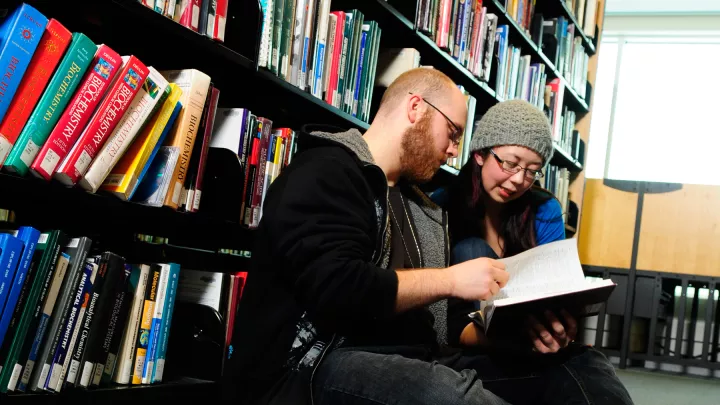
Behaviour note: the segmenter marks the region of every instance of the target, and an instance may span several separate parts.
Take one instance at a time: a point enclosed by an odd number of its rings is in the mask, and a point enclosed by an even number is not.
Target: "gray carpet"
[[[672,375],[654,372],[629,370],[617,370],[618,375],[627,388],[636,405],[715,405],[720,404],[720,379],[706,379]]]

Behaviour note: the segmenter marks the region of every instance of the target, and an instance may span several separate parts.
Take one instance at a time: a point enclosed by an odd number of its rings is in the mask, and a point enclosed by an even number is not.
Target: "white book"
[[[327,45],[325,55],[325,65],[323,69],[322,88],[322,92],[326,93],[328,89],[331,72],[332,62],[335,46],[337,26],[338,20],[336,15],[329,13],[327,37]]]
[[[494,14],[488,13],[490,14],[486,14],[487,18],[487,33],[486,37],[487,42],[482,70],[482,80],[485,82],[489,82],[491,73],[492,62],[492,58],[494,55],[494,50],[497,25],[498,21],[498,17]]]
[[[120,159],[149,118],[168,87],[169,83],[155,68],[149,66],[149,74],[145,81],[116,127],[110,135],[99,153],[92,162],[88,170],[79,182],[80,186],[87,191],[95,193],[103,183],[105,179]]]
[[[140,275],[137,287],[134,293],[131,310],[123,335],[119,353],[119,362],[113,379],[115,383],[124,384],[129,384],[131,376],[137,338],[137,334],[143,307],[150,266],[144,264],[140,266]]]
[[[273,0],[261,0],[261,3],[263,15],[263,19],[260,46],[258,58],[258,65],[262,67],[268,67],[269,63],[272,45],[272,40],[274,7]]]
[[[529,315],[540,316],[546,309],[559,313],[562,308],[576,317],[595,315],[601,306],[607,299],[616,286],[612,280],[592,279],[585,278],[580,262],[577,247],[577,239],[572,238],[539,246],[514,256],[500,259],[506,266],[506,270],[509,274],[509,281],[492,300],[482,302],[480,311],[469,315],[490,335],[498,336],[508,332],[518,335],[517,329],[523,329]]]
[[[315,34],[313,67],[310,71],[310,77],[309,77],[311,92],[316,98],[322,98],[324,87],[323,75],[327,64],[326,59],[330,60],[333,55],[327,52],[327,46],[330,6],[331,0],[320,0],[320,3],[317,15],[317,30]],[[334,37],[334,31],[332,36]]]
[[[289,82],[294,85],[297,85],[299,78],[303,55],[302,52],[303,35],[305,26],[306,4],[307,0],[297,0],[296,4],[294,20],[293,34],[290,59],[290,78]]]

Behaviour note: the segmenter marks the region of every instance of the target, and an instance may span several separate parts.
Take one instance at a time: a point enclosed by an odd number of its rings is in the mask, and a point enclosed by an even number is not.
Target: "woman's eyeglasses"
[[[524,176],[527,179],[531,181],[537,180],[543,177],[544,175],[541,171],[524,168],[518,164],[514,162],[501,159],[491,148],[490,152],[496,160],[504,172],[515,174],[523,170],[525,171]]]

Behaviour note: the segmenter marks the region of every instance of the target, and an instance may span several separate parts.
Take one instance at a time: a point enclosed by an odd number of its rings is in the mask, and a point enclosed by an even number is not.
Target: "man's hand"
[[[573,341],[577,333],[577,321],[566,311],[562,309],[561,314],[565,322],[565,326],[550,310],[545,312],[546,319],[551,326],[550,331],[534,317],[530,315],[528,332],[535,350],[541,353],[554,353],[567,346]]]
[[[453,297],[469,300],[488,300],[498,293],[500,289],[506,285],[510,275],[505,271],[505,264],[497,260],[486,258],[478,258],[461,263],[453,266],[448,269],[453,274]]]

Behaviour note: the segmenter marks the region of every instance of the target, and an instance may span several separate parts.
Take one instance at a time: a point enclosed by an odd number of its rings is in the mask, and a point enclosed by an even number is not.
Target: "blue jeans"
[[[313,398],[316,405],[369,404],[485,404],[489,405],[526,404],[566,404],[621,405],[634,403],[618,378],[613,367],[604,355],[591,347],[575,343],[555,354],[529,354],[492,350],[467,349],[445,350],[441,353],[435,353],[424,347],[355,347],[338,349],[328,354],[317,370],[313,380]],[[497,257],[484,240],[475,238],[462,241],[452,251],[453,264],[479,257]],[[467,303],[472,310],[476,303]]]

